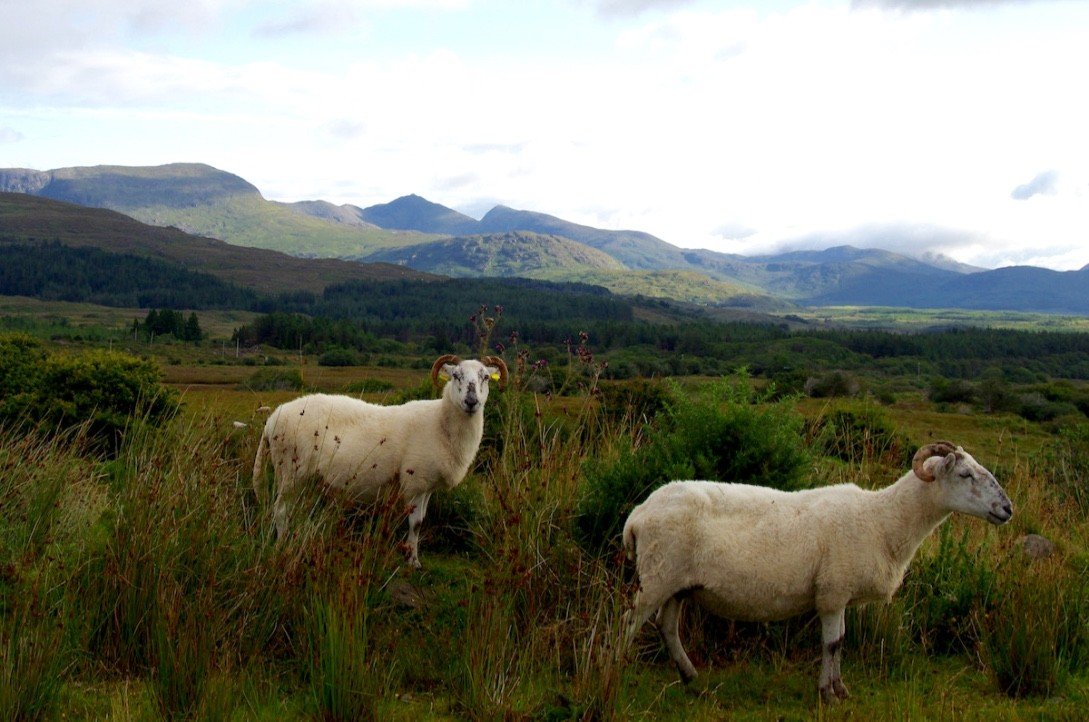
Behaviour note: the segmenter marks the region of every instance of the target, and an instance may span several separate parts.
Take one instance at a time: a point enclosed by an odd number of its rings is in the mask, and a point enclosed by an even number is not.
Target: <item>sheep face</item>
[[[499,379],[499,367],[487,365],[475,360],[466,360],[456,364],[449,363],[442,365],[442,376],[449,378],[443,393],[467,414],[473,414],[483,409],[489,393],[489,381],[493,378]]]
[[[933,456],[925,461],[923,467],[934,478],[931,482],[940,486],[947,509],[978,517],[996,525],[1004,524],[1012,518],[1013,512],[1011,501],[991,472],[984,467],[959,446],[953,451],[944,455]]]

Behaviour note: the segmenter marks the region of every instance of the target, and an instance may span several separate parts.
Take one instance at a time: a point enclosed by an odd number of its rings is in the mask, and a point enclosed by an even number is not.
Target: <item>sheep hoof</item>
[[[832,681],[826,686],[820,687],[820,695],[823,702],[828,705],[834,705],[849,697],[849,693],[846,687],[841,680],[837,679]]]

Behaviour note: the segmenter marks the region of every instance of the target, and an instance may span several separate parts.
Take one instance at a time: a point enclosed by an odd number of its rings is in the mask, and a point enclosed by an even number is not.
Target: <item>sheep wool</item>
[[[489,356],[480,361],[444,355],[433,364],[431,377],[436,383],[440,374],[449,379],[440,399],[411,401],[397,406],[382,406],[346,396],[318,394],[304,396],[276,407],[267,420],[260,439],[253,469],[253,486],[259,500],[263,500],[265,460],[271,461],[275,483],[274,520],[279,537],[287,533],[289,503],[302,484],[316,479],[344,499],[363,502],[375,499],[385,484],[396,484],[410,505],[408,542],[410,563],[418,568],[418,534],[432,492],[457,486],[464,479],[474,459],[483,434],[483,411],[492,377],[504,386],[508,370],[501,358]]]
[[[851,484],[789,492],[748,485],[705,481],[676,481],[659,488],[631,512],[624,527],[623,542],[628,555],[636,561],[639,583],[626,640],[629,645],[642,625],[657,611],[660,634],[685,682],[697,674],[678,637],[681,603],[688,598],[718,616],[741,621],[776,621],[816,610],[822,622],[823,662],[818,691],[827,702],[848,696],[840,676],[840,650],[843,642],[845,607],[873,601],[888,601],[898,589],[909,564],[922,541],[955,510],[1002,525],[1013,516],[1010,501],[991,473],[963,450],[945,441],[920,448],[913,463],[913,470],[882,491],[868,491]]]

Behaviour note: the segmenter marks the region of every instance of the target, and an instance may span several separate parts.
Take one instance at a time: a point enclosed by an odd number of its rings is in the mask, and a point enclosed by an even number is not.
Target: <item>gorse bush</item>
[[[617,540],[628,513],[654,489],[673,479],[701,479],[748,483],[791,491],[805,486],[809,454],[802,442],[802,418],[787,402],[766,402],[745,376],[720,379],[701,393],[686,393],[672,386],[665,411],[647,431],[645,443],[620,448],[615,457],[590,460],[585,466],[586,491],[578,510],[577,528],[581,540],[591,548],[601,550]]]
[[[1050,694],[1061,684],[1065,675],[1081,668],[1089,651],[1089,585],[1083,571],[1072,570],[1061,558],[1034,559],[1022,554],[1013,559],[997,589],[991,609],[978,613],[981,658],[997,688],[1011,698]]]
[[[881,461],[894,468],[905,468],[909,466],[915,450],[906,435],[895,429],[886,412],[871,404],[857,404],[833,409],[807,424],[811,447],[823,455],[837,458],[850,464],[857,465],[869,461]]]
[[[93,450],[116,453],[124,435],[145,426],[158,426],[173,417],[180,408],[177,393],[162,386],[159,368],[151,361],[116,352],[94,350],[76,354],[49,353],[28,336],[0,337],[0,423],[21,429],[37,428],[49,433],[58,433],[80,427],[82,437]]]
[[[252,391],[299,391],[303,389],[304,385],[301,373],[297,368],[266,368],[258,369],[242,386],[244,389]]]

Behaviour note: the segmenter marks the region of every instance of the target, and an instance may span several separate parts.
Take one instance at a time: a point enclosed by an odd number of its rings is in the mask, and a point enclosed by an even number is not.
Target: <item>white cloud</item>
[[[936,250],[966,262],[1003,261],[1038,248],[1038,257],[1074,264],[1089,232],[1084,210],[1089,192],[1089,102],[1077,83],[1089,60],[1083,33],[1089,12],[1075,3],[1002,4],[1002,12],[881,12],[896,3],[734,5],[643,0],[602,0],[587,12],[571,1],[535,7],[536,14],[565,13],[553,42],[525,50],[499,41],[543,32],[539,26],[487,25],[517,18],[515,7],[450,0],[324,0],[285,5],[253,0],[197,2],[89,0],[71,12],[72,3],[0,1],[5,20],[0,30],[0,99],[8,121],[24,137],[17,147],[37,168],[81,164],[81,159],[139,165],[172,160],[203,161],[242,175],[276,199],[317,198],[366,206],[413,192],[452,207],[485,210],[495,201],[601,227],[643,229],[680,246],[749,253],[816,241],[884,244],[896,250]]]
[[[0,126],[0,144],[16,143],[24,139],[24,135],[22,133],[13,128],[6,126]]]

